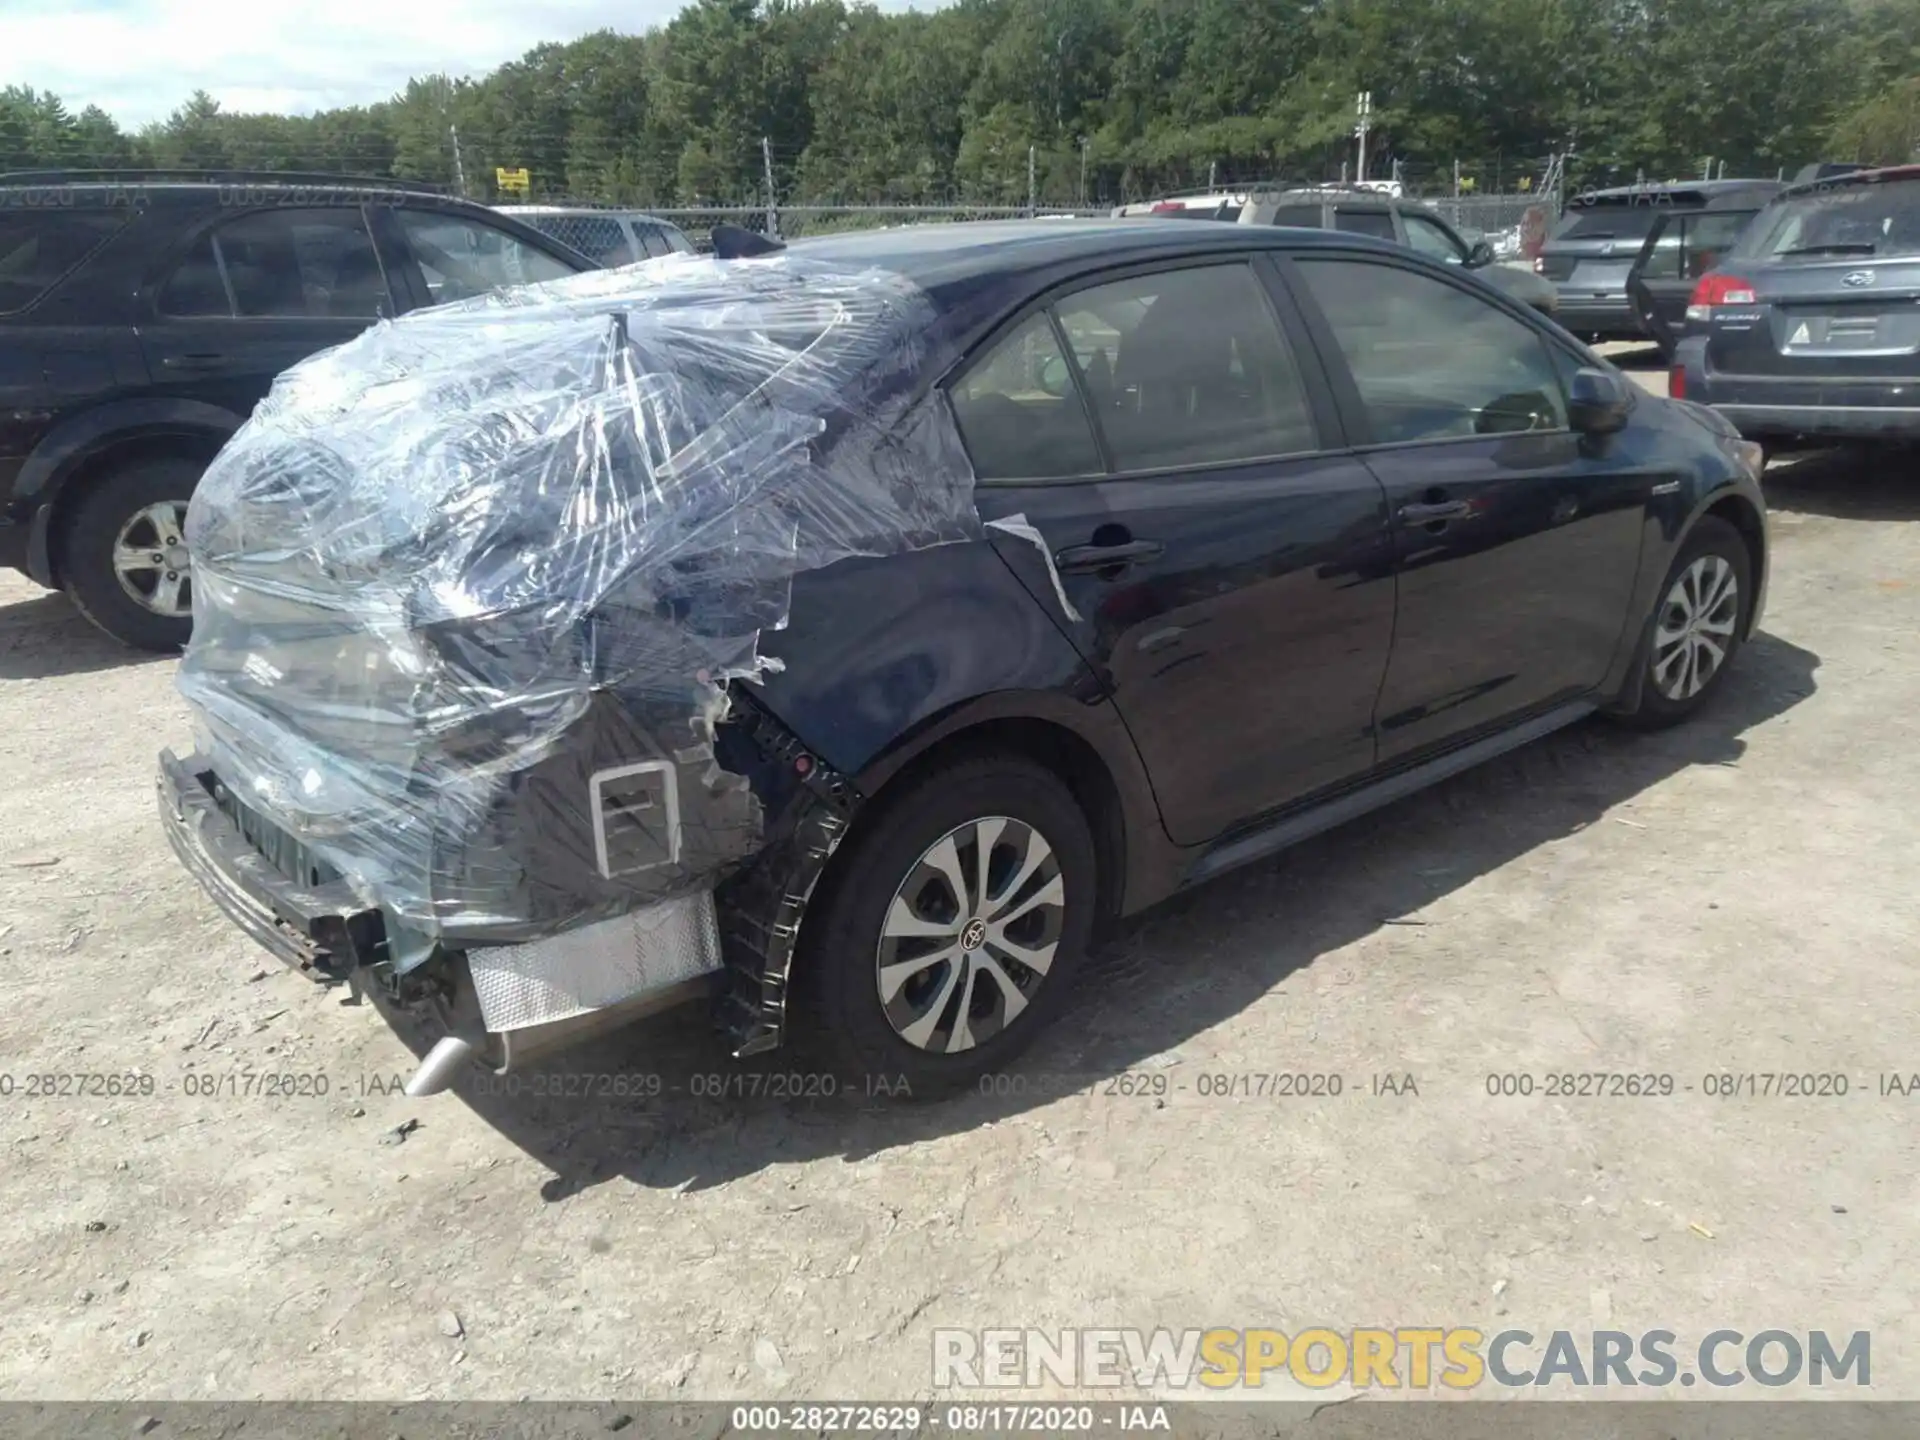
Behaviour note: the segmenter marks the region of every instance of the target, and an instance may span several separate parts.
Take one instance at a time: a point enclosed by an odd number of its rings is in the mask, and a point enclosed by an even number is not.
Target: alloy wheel
[[[1684,702],[1697,696],[1720,671],[1731,649],[1739,616],[1739,583],[1731,563],[1717,554],[1700,555],[1676,577],[1661,607],[1654,638],[1653,679],[1658,692],[1670,701]]]
[[[1006,816],[988,816],[965,823],[933,843],[913,864],[889,904],[876,953],[876,982],[883,1011],[895,1033],[914,1047],[935,1053],[958,1053],[994,1038],[1027,1008],[1045,981],[1063,934],[1066,894],[1060,863],[1047,839],[1034,827]]]
[[[137,510],[120,528],[112,552],[113,569],[123,591],[144,609],[172,619],[191,616],[191,558],[184,540],[187,501],[163,501]]]

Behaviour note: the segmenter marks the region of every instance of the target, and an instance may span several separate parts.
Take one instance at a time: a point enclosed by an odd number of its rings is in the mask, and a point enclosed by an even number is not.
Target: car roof
[[[0,189],[56,187],[114,193],[137,185],[143,192],[191,196],[210,190],[243,186],[250,190],[327,188],[331,190],[376,193],[402,192],[411,195],[456,199],[444,186],[397,178],[331,172],[247,171],[189,168],[181,169],[32,169],[0,173]]]
[[[1782,193],[1782,198],[1796,198],[1811,193],[1817,193],[1845,187],[1920,180],[1920,163],[1855,170],[1809,180],[1786,188]]]
[[[1575,195],[1568,202],[1568,208],[1579,208],[1616,201],[1632,203],[1653,196],[1669,196],[1698,195],[1704,206],[1717,198],[1755,191],[1775,193],[1784,188],[1784,182],[1757,178],[1728,179],[1631,185],[1588,190]]]
[[[618,207],[517,204],[492,205],[497,212],[515,216],[603,217],[616,219],[641,220],[663,225],[674,225],[673,221],[644,210]]]
[[[1135,217],[1127,218],[950,222],[846,233],[794,241],[789,248],[792,254],[897,270],[930,292],[992,277],[1013,277],[1093,259],[1119,264],[1211,250],[1242,250],[1250,246],[1337,244],[1355,238],[1322,232],[1291,232],[1244,227],[1228,222],[1215,223]],[[1398,254],[1398,248],[1381,244],[1382,251]]]

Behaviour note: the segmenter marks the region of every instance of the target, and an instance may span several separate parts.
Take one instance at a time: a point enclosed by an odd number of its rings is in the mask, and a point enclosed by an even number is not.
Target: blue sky
[[[23,84],[59,93],[73,110],[95,103],[129,128],[163,117],[197,88],[205,88],[228,109],[297,113],[387,98],[415,74],[480,75],[543,41],[566,41],[605,27],[634,33],[663,23],[681,8],[680,0],[0,0],[0,85]],[[887,0],[882,9],[906,9],[911,0]]]

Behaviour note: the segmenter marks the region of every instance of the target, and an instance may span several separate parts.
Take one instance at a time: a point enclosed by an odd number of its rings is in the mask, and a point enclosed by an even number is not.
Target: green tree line
[[[1456,160],[1479,190],[1510,184],[1554,153],[1572,152],[1575,182],[1696,175],[1709,160],[1732,174],[1768,174],[1822,157],[1893,163],[1920,156],[1920,0],[961,0],[936,11],[889,14],[846,0],[696,0],[663,28],[541,45],[480,79],[425,75],[386,102],[301,116],[229,113],[198,92],[166,119],[129,134],[98,107],[72,113],[57,96],[19,86],[0,91],[0,167],[165,166],[342,170],[431,181],[492,196],[497,168],[528,170],[534,194],[667,206],[732,203],[764,198],[768,165],[781,201],[1020,203],[1033,185],[1047,203],[1106,202],[1221,178],[1332,179],[1351,156],[1354,94],[1372,92],[1371,175],[1403,163],[1409,176],[1449,184]]]

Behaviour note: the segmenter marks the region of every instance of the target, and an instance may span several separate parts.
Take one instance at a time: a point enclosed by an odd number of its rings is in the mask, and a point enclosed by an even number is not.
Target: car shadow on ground
[[[836,1155],[850,1159],[990,1125],[1074,1091],[1104,1094],[1119,1077],[1150,1076],[1184,1043],[1255,1003],[1322,956],[1388,927],[1535,848],[1593,823],[1615,807],[1690,766],[1738,763],[1748,734],[1813,693],[1818,656],[1765,633],[1747,648],[1714,705],[1691,724],[1653,735],[1631,734],[1598,720],[1587,721],[1268,860],[1198,888],[1127,922],[1091,956],[1076,1002],[1009,1072],[959,1099],[917,1104],[844,1081],[832,1098],[790,1098],[824,1085],[786,1052],[736,1063],[694,1008],[658,1015],[519,1077],[520,1094],[480,1093],[478,1072],[463,1077],[452,1094],[553,1173],[541,1193],[555,1201],[612,1178],[680,1192],[716,1186],[778,1164]],[[431,1038],[388,1016],[409,1047],[422,1054]],[[581,1093],[624,1087],[628,1096]]]
[[[0,606],[0,680],[39,680],[119,668],[172,658],[163,655],[132,649],[110,638],[82,616],[65,594],[49,592]]]
[[[1841,448],[1792,452],[1770,459],[1763,487],[1770,511],[1866,521],[1920,521],[1920,444],[1901,447]]]

